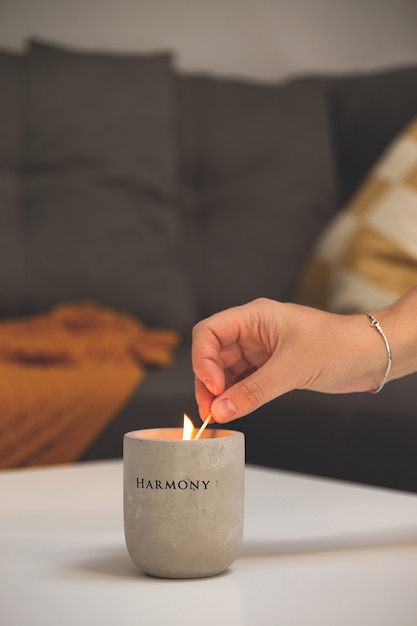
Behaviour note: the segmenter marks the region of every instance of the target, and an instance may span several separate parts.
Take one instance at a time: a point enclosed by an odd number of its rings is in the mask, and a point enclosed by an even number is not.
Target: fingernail
[[[213,403],[212,407],[212,411],[214,412],[216,418],[221,422],[225,422],[233,418],[237,411],[233,403],[228,399],[224,399],[217,402]]]

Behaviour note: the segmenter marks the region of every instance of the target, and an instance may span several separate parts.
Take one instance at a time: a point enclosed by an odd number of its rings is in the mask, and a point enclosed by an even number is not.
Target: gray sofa
[[[3,319],[42,312],[58,302],[95,298],[102,303],[135,314],[148,325],[178,328],[184,337],[172,367],[151,371],[126,406],[85,453],[83,460],[121,456],[123,432],[154,426],[180,425],[184,410],[198,423],[190,359],[190,337],[193,323],[213,312],[261,296],[285,300],[295,299],[300,273],[319,234],[338,209],[344,205],[387,144],[417,113],[417,67],[398,68],[387,72],[340,76],[303,76],[284,83],[268,84],[177,72],[170,54],[120,56],[62,49],[32,41],[23,55],[0,52],[0,314]],[[379,395],[361,394],[331,396],[301,391],[286,394],[233,425],[245,433],[247,462],[417,492],[417,379],[416,375],[389,383]]]

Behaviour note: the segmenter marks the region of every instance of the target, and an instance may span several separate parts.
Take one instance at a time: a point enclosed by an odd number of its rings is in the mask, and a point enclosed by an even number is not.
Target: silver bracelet
[[[375,327],[375,328],[381,336],[385,344],[387,352],[387,365],[384,377],[382,382],[380,386],[375,390],[370,392],[374,394],[379,393],[384,386],[386,382],[391,368],[392,362],[392,355],[390,346],[388,340],[377,319],[370,313],[366,312],[365,314],[369,318],[371,322],[370,326]]]

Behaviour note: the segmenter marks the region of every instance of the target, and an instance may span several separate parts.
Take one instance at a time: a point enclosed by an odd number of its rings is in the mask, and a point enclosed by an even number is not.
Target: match
[[[201,435],[204,431],[209,423],[212,417],[212,415],[210,412],[209,414],[205,420],[194,438],[194,440],[195,440],[199,439]]]

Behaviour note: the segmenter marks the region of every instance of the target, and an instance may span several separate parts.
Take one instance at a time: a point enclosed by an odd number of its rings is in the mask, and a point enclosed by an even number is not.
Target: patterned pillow
[[[301,281],[298,301],[334,312],[348,313],[380,308],[392,302],[417,283],[417,117],[390,145],[380,158],[348,205],[332,220],[319,240]]]

